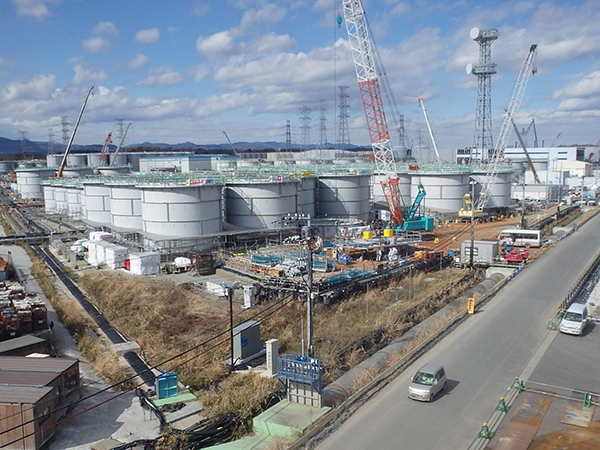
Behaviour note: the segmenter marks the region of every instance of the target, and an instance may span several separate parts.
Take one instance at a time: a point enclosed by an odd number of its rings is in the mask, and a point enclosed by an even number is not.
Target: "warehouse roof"
[[[19,356],[0,356],[0,372],[5,371],[23,371],[60,373],[67,370],[80,361],[78,359],[62,357],[60,358],[30,358]]]
[[[32,345],[38,344],[46,340],[36,336],[30,335],[25,335],[16,338],[10,339],[6,341],[0,342],[0,354],[14,350]]]
[[[53,387],[37,387],[5,386],[0,386],[0,404],[12,403],[21,404],[34,404],[40,401],[44,397],[53,391]]]

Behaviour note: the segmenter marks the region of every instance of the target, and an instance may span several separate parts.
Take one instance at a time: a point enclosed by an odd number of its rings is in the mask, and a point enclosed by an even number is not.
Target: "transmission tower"
[[[68,121],[68,116],[61,116],[62,136],[63,145],[65,149],[66,149],[70,136],[69,137],[70,130],[68,129],[68,125],[70,125]]]
[[[21,145],[22,155],[24,158],[27,149],[27,145],[26,141],[28,136],[28,131],[23,130],[19,130],[16,132],[18,132],[21,138]]]
[[[323,149],[327,148],[327,130],[326,123],[327,119],[326,116],[325,99],[319,99],[320,106],[320,110],[319,131],[320,135],[319,144],[319,149]]]
[[[54,150],[54,136],[56,136],[54,133],[52,128],[49,128],[48,131],[48,148],[47,150],[48,154],[52,154],[54,153],[53,148]]]
[[[291,134],[291,129],[290,120],[287,120],[286,127],[286,148],[287,150],[291,150],[292,143]]]
[[[118,118],[114,120],[118,121],[117,122],[116,124],[118,128],[118,140],[120,141],[123,136],[124,130],[124,119],[120,119]]]
[[[406,134],[405,124],[404,119],[404,115],[400,114],[398,118],[397,130],[399,138],[400,150],[402,157],[408,159],[412,158],[412,149],[408,144],[408,140]]]
[[[300,118],[302,137],[302,146],[304,149],[308,149],[310,142],[310,124],[311,120],[310,113],[311,115],[311,110],[307,105],[303,105],[300,109]]]
[[[339,122],[339,130],[337,142],[338,145],[348,145],[351,143],[350,141],[348,121],[349,116],[348,111],[349,107],[347,99],[350,97],[347,92],[348,86],[339,86],[339,116],[338,114]]]
[[[491,58],[491,45],[498,37],[498,29],[481,30],[478,28],[473,28],[470,33],[471,38],[477,42],[480,46],[480,52],[479,63],[476,67],[469,63],[466,69],[467,73],[477,76],[478,80],[478,90],[476,116],[476,126],[474,140],[474,150],[475,154],[471,153],[471,160],[487,161],[490,156],[490,152],[493,148],[492,133],[491,100],[491,76],[496,73],[496,64],[492,63]]]

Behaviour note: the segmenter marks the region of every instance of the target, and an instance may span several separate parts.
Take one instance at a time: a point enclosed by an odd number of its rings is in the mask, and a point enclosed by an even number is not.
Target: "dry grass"
[[[257,413],[257,408],[269,394],[277,390],[278,382],[276,378],[269,378],[263,377],[259,374],[250,372],[251,373],[236,373],[221,382],[215,390],[205,390],[200,392],[198,397],[204,408],[204,413],[211,417],[221,416],[228,411],[234,411],[244,419],[248,421]]]
[[[153,364],[157,364],[189,349],[193,349],[185,355],[166,364],[163,370],[177,370],[183,383],[189,386],[200,397],[209,416],[218,416],[231,409],[246,418],[251,417],[251,412],[276,386],[272,380],[259,377],[236,374],[231,376],[223,363],[229,359],[229,309],[226,303],[206,294],[167,282],[134,278],[106,271],[87,273],[80,278],[79,282],[91,299],[115,327],[142,346],[147,359]],[[383,289],[372,289],[365,294],[355,295],[328,307],[316,304],[314,316],[314,339],[315,355],[324,361],[326,382],[334,380],[349,368],[356,365],[382,346],[400,336],[411,326],[445,305],[449,299],[430,300],[437,292],[452,288],[466,274],[466,270],[448,269],[431,274],[420,274]],[[277,337],[281,353],[301,353],[303,332],[306,327],[306,308],[302,302],[293,302],[261,321],[261,334],[264,340]],[[360,339],[370,334],[379,329],[378,341],[365,347],[351,345]],[[270,305],[263,305],[238,314],[234,323],[238,324]],[[224,333],[218,338],[202,345],[218,333]],[[340,356],[340,349],[349,349]]]

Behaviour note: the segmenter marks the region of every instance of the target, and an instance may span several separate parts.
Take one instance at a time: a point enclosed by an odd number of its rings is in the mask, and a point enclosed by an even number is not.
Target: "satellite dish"
[[[468,74],[472,74],[473,70],[473,64],[469,63],[466,66],[466,73]]]
[[[474,40],[478,38],[480,34],[480,29],[476,27],[475,27],[471,29],[470,34],[471,38]]]

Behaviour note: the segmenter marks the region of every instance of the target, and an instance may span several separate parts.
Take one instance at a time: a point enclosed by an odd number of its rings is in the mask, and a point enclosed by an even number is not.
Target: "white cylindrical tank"
[[[83,188],[79,186],[73,185],[67,185],[66,188],[67,214],[70,219],[75,220],[80,220],[82,216],[81,203],[80,197],[83,192]]]
[[[364,221],[369,221],[370,205],[370,183],[371,175],[345,175],[324,175],[319,178],[318,186],[319,192],[319,200],[318,204],[320,217],[346,218]]]
[[[411,181],[411,203],[406,204],[409,206],[416,197],[418,193],[418,187],[421,183],[426,190],[426,195],[421,205],[429,209],[444,213],[457,212],[462,208],[464,195],[469,191],[469,179],[470,175],[467,173],[456,173],[452,174],[438,173],[426,173],[420,172],[414,174]]]
[[[94,183],[84,183],[83,196],[84,214],[83,218],[87,221],[97,224],[109,226],[111,224],[110,201],[110,188],[103,183],[99,182]]]
[[[22,169],[16,169],[15,171],[17,182],[17,190],[23,199],[43,199],[43,193],[40,181],[54,177],[55,170],[43,169],[36,169],[32,170]]]
[[[74,154],[70,153],[67,157],[67,165],[68,167],[81,166],[87,166],[88,156],[89,155],[83,154]]]
[[[386,205],[387,201],[383,193],[381,182],[385,177],[379,174],[373,174],[371,177],[371,198],[373,203]],[[398,174],[400,193],[405,203],[411,203],[411,174]]]
[[[243,168],[250,167],[255,167],[259,165],[260,163],[256,160],[246,160],[242,159],[237,162],[237,167]]]
[[[60,164],[62,160],[63,156],[62,154],[47,154],[46,157],[47,166],[50,167],[58,167]]]
[[[97,168],[98,173],[103,176],[112,176],[119,175],[125,173],[129,173],[130,171],[130,167],[125,166],[121,166],[117,167],[110,166],[108,167],[101,167]]]
[[[510,204],[511,194],[511,173],[505,172],[499,172],[489,187],[490,197],[486,207],[506,207]]]
[[[123,153],[119,153],[116,157],[112,153],[111,156],[111,165],[114,166],[124,166],[128,164],[127,157],[127,155]]]
[[[65,215],[65,217],[68,213],[67,191],[66,187],[61,185],[55,187],[55,192],[56,210],[57,214]]]
[[[45,209],[45,213],[50,214],[57,214],[57,209],[55,197],[55,185],[43,185],[44,199]]]
[[[133,184],[109,184],[110,190],[111,224],[116,227],[137,231],[142,230],[143,228],[142,211],[141,190]]]
[[[286,214],[297,214],[299,180],[289,175],[272,176],[272,182],[250,182],[228,183],[226,190],[226,215],[228,223],[246,228],[277,228],[281,226],[281,220]]]
[[[317,183],[317,179],[313,177],[305,177],[301,178],[298,195],[298,213],[307,215],[309,213],[311,217],[316,217],[315,198],[316,189]]]
[[[166,187],[162,185],[139,185],[141,192],[141,204],[143,231],[165,237],[196,237],[208,234],[222,232],[221,205],[221,185],[210,184],[203,185],[172,187]]]
[[[17,166],[18,165],[16,161],[0,161],[0,173],[7,174],[12,170],[14,170]]]
[[[90,167],[97,167],[100,165],[101,161],[101,154],[99,153],[90,153],[85,156],[87,156],[87,160],[86,165]]]

